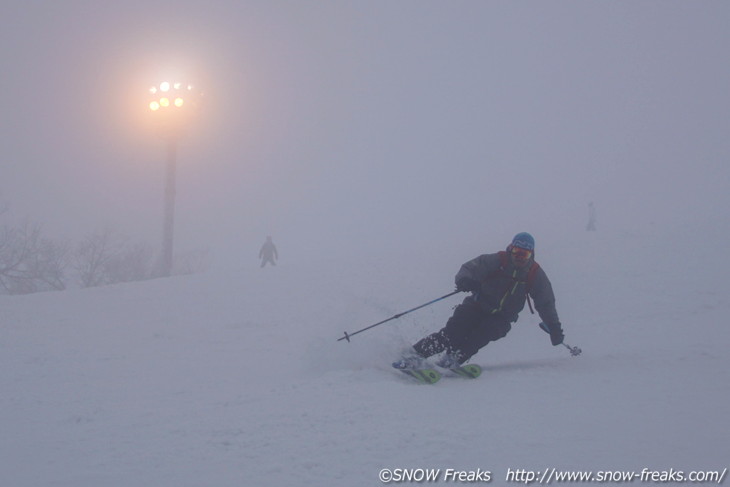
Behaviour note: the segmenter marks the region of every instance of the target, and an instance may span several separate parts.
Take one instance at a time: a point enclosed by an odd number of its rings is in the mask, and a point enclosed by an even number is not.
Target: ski
[[[396,369],[421,383],[426,384],[433,384],[439,381],[441,377],[440,373],[434,369]]]
[[[467,365],[445,369],[451,373],[444,376],[437,370],[428,368],[416,369],[396,369],[421,383],[428,384],[433,384],[437,382],[443,377],[460,377],[470,379],[474,379],[480,376],[482,372],[482,368],[478,365],[474,364]]]
[[[453,373],[461,377],[472,379],[476,378],[480,376],[482,372],[482,369],[479,365],[473,364],[466,365],[447,369]]]

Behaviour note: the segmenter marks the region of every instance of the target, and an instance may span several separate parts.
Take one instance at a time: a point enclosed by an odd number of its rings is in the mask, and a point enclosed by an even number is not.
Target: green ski
[[[472,379],[476,378],[480,376],[482,372],[482,368],[478,365],[474,364],[466,365],[449,369],[450,371],[459,376]]]
[[[426,384],[433,384],[439,381],[441,374],[437,371],[433,369],[396,369],[420,382]]]

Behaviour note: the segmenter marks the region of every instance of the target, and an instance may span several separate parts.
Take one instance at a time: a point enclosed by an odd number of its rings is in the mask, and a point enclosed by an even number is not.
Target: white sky
[[[181,250],[205,246],[223,254],[256,252],[266,235],[273,235],[284,256],[335,245],[376,249],[379,242],[406,247],[418,242],[503,241],[518,231],[532,231],[537,236],[585,227],[588,201],[595,201],[600,229],[723,215],[728,207],[730,90],[730,3],[726,1],[391,1],[147,1],[107,2],[10,0],[0,5],[0,60],[2,64],[0,171],[0,195],[13,209],[3,219],[27,217],[43,224],[48,236],[74,240],[105,225],[158,245],[162,224],[164,142],[155,136],[147,99],[149,86],[171,75],[186,79],[205,91],[203,111],[179,147],[176,247]]]

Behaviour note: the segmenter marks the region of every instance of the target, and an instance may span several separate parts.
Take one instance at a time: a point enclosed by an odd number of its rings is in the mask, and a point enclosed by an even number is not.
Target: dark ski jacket
[[[499,315],[511,322],[516,322],[520,311],[524,308],[528,293],[534,302],[535,308],[543,322],[547,324],[559,323],[559,320],[555,305],[555,299],[551,284],[544,270],[534,262],[534,256],[524,268],[520,269],[514,266],[509,256],[505,251],[491,254],[484,254],[463,264],[455,278],[455,282],[464,277],[472,278],[480,282],[482,288],[464,300],[478,303],[485,313]],[[533,265],[537,266],[533,271],[528,284],[528,276]]]

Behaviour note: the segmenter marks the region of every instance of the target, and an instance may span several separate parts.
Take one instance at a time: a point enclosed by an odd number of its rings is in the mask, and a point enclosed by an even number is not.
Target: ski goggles
[[[524,261],[529,260],[532,256],[532,251],[524,249],[517,247],[512,247],[511,253],[514,258],[519,261]]]

